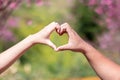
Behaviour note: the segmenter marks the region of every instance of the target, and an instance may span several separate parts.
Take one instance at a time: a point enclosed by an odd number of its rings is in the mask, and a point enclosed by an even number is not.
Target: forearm
[[[24,52],[28,49],[33,45],[31,36],[29,36],[14,46],[12,47],[0,54],[0,73],[1,73],[5,70],[17,60],[20,56],[24,54]]]
[[[32,46],[35,44],[44,44],[48,45],[54,49],[56,49],[56,47],[50,40],[50,35],[54,30],[59,29],[59,24],[55,22],[53,22],[51,23],[45,27],[45,28],[38,32],[30,36],[29,36],[14,46],[12,47],[0,54],[0,73],[1,73],[5,70],[11,65],[22,55],[24,55],[22,54]]]
[[[87,46],[85,53],[84,54],[88,60],[88,61],[93,68],[101,79],[106,80],[120,80],[120,69],[119,65],[116,64],[112,61],[104,56],[98,51],[94,48],[88,44],[87,44],[86,48]]]

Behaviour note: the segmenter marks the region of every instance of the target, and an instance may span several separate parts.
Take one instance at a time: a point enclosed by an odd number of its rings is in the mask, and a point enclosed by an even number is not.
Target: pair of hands
[[[85,50],[84,51],[86,44],[86,42],[80,38],[78,34],[72,29],[68,23],[65,23],[61,25],[57,24],[59,23],[53,22],[51,23],[44,28],[40,31],[32,35],[33,36],[32,40],[33,44],[40,43],[48,45],[51,47],[56,51],[70,50],[80,52],[84,52]],[[56,48],[55,44],[52,43],[49,37],[50,37],[51,34],[55,29],[56,31],[60,36],[64,34],[64,33],[68,34],[69,38],[68,43],[57,48]]]

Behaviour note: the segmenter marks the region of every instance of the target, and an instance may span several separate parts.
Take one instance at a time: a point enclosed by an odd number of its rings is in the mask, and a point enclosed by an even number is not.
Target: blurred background
[[[47,25],[52,22],[55,21],[61,24],[65,22],[68,22],[81,37],[96,48],[97,49],[101,51],[106,56],[117,63],[120,64],[120,35],[119,37],[120,29],[120,10],[119,12],[120,4],[119,6],[120,1],[118,0],[0,0],[0,52],[2,52],[10,47],[14,45],[29,35],[35,33],[39,31]],[[69,51],[57,52],[45,45],[38,44],[29,49],[29,50],[6,71],[2,74],[0,80],[47,80],[60,79],[65,80],[69,78],[78,78],[96,76],[95,72],[93,70],[86,59],[83,54]],[[67,43],[68,39],[68,37],[65,33],[63,36],[60,36],[55,32],[51,34],[51,41],[52,41],[58,46],[62,45]]]

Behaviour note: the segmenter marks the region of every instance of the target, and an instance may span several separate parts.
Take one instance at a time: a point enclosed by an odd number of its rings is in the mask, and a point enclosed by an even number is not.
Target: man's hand
[[[57,48],[56,51],[69,50],[80,52],[84,52],[83,53],[85,52],[86,42],[80,38],[78,34],[72,29],[68,23],[63,23],[65,24],[62,24],[59,31],[56,32],[61,35],[65,33],[67,33],[69,37],[68,44],[66,44]]]

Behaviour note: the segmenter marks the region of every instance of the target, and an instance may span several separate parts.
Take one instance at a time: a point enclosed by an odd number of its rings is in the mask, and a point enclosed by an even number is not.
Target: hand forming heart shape
[[[85,52],[84,49],[86,46],[87,45],[85,41],[81,39],[77,33],[72,29],[68,23],[65,23],[61,25],[59,29],[60,30],[55,31],[60,35],[64,35],[62,34],[67,33],[69,37],[68,42],[68,43],[57,48],[56,51],[70,50],[78,52],[80,51],[81,52]]]
[[[34,41],[33,39],[34,43],[41,43],[49,45],[51,47],[56,51],[68,50],[77,51],[83,51],[86,45],[85,43],[79,36],[70,26],[68,23],[65,23],[60,26],[58,23],[54,22],[50,24],[43,29],[39,32],[35,34],[34,35]],[[57,48],[56,47],[51,41],[49,37],[50,37],[50,35],[55,29],[56,31],[59,35],[64,35],[62,34],[67,33],[69,37],[68,44],[66,44]]]

